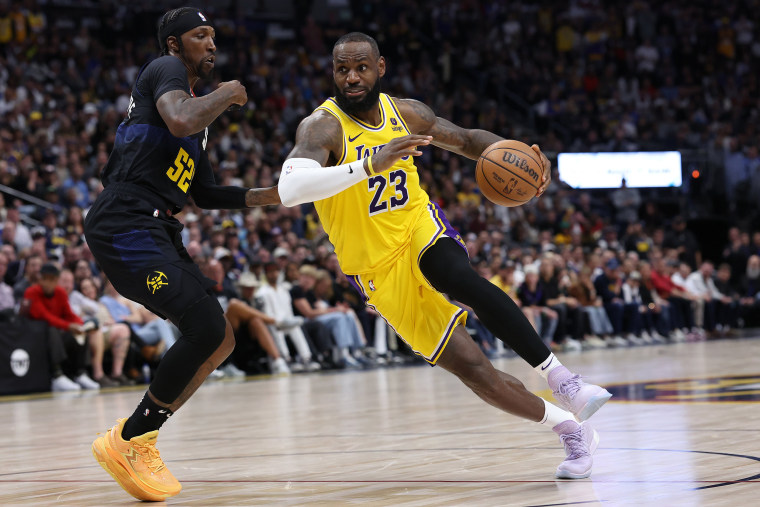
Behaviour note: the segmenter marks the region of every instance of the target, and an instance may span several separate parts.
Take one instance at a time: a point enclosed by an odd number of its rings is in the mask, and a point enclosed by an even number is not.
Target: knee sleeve
[[[206,296],[188,308],[178,326],[182,336],[179,340],[185,340],[193,344],[198,352],[208,357],[221,346],[224,340],[226,331],[226,320],[222,309],[217,299],[211,296]]]
[[[216,363],[221,363],[232,350],[225,347],[226,323],[221,307],[215,297],[205,296],[186,310],[178,326],[182,334],[181,338],[175,342],[162,359],[150,388],[151,393],[159,400],[164,403],[172,404],[189,388],[194,391],[208,372],[196,380],[200,367],[214,356],[218,356]]]

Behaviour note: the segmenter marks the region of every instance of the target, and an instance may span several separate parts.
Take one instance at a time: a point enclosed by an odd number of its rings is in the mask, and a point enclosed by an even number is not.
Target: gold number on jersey
[[[169,168],[166,173],[170,180],[177,183],[177,186],[185,193],[187,193],[191,181],[194,175],[194,161],[184,149],[185,148],[180,148],[173,167]]]

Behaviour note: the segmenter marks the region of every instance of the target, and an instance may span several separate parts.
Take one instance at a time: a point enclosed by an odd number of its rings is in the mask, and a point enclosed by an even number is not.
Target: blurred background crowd
[[[544,197],[517,208],[500,208],[482,198],[474,181],[474,162],[438,149],[427,149],[417,161],[424,187],[464,237],[473,264],[517,301],[545,341],[559,351],[720,337],[760,323],[760,157],[758,153],[760,38],[755,16],[759,0],[689,2],[685,0],[617,2],[597,0],[510,2],[472,0],[400,1],[187,1],[206,10],[216,26],[218,55],[215,80],[199,84],[198,96],[215,88],[219,82],[238,78],[248,89],[249,103],[239,111],[225,113],[210,128],[208,152],[218,183],[251,187],[274,186],[300,120],[333,93],[330,50],[337,37],[353,29],[375,35],[389,66],[382,91],[426,102],[440,115],[464,127],[487,129],[505,137],[539,144],[554,163],[559,152],[677,150],[682,153],[684,182],[680,188],[591,190],[571,189],[556,174]],[[98,176],[110,153],[117,126],[125,114],[134,80],[142,65],[157,56],[156,19],[175,2],[0,1],[0,311],[13,312],[33,310],[34,286],[63,287],[72,309],[69,320],[49,323],[63,331],[53,370],[53,389],[94,388],[146,380],[176,336],[173,326],[118,296],[102,276],[82,236],[82,219],[102,187]],[[238,335],[237,351],[215,376],[396,364],[415,360],[381,318],[366,309],[341,272],[312,205],[228,211],[204,211],[190,204],[180,216],[187,251],[217,283],[217,292]],[[509,353],[472,316],[467,326],[489,356]]]

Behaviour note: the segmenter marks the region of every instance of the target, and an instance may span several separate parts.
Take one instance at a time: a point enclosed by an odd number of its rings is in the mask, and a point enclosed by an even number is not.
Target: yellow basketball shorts
[[[437,204],[430,202],[418,218],[409,242],[405,249],[393,263],[377,271],[347,276],[355,287],[364,297],[367,306],[376,310],[414,351],[432,365],[436,363],[457,325],[466,321],[467,312],[449,301],[431,286],[420,270],[419,262],[424,252],[443,236],[451,237],[465,248],[462,238],[451,226]]]

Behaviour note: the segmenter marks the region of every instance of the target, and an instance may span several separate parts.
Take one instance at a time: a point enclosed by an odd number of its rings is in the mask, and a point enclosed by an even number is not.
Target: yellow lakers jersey
[[[411,157],[397,161],[390,170],[374,175],[331,197],[314,203],[323,226],[333,244],[343,272],[347,274],[359,274],[376,270],[394,262],[401,254],[411,235],[413,226],[421,213],[425,212],[429,199],[427,193],[421,188],[417,169]],[[411,134],[392,99],[387,94],[380,94],[379,104],[381,116],[380,123],[375,126],[367,124],[345,113],[333,98],[327,100],[316,110],[324,110],[336,117],[342,125],[343,147],[339,165],[362,159],[378,151],[393,138]]]

